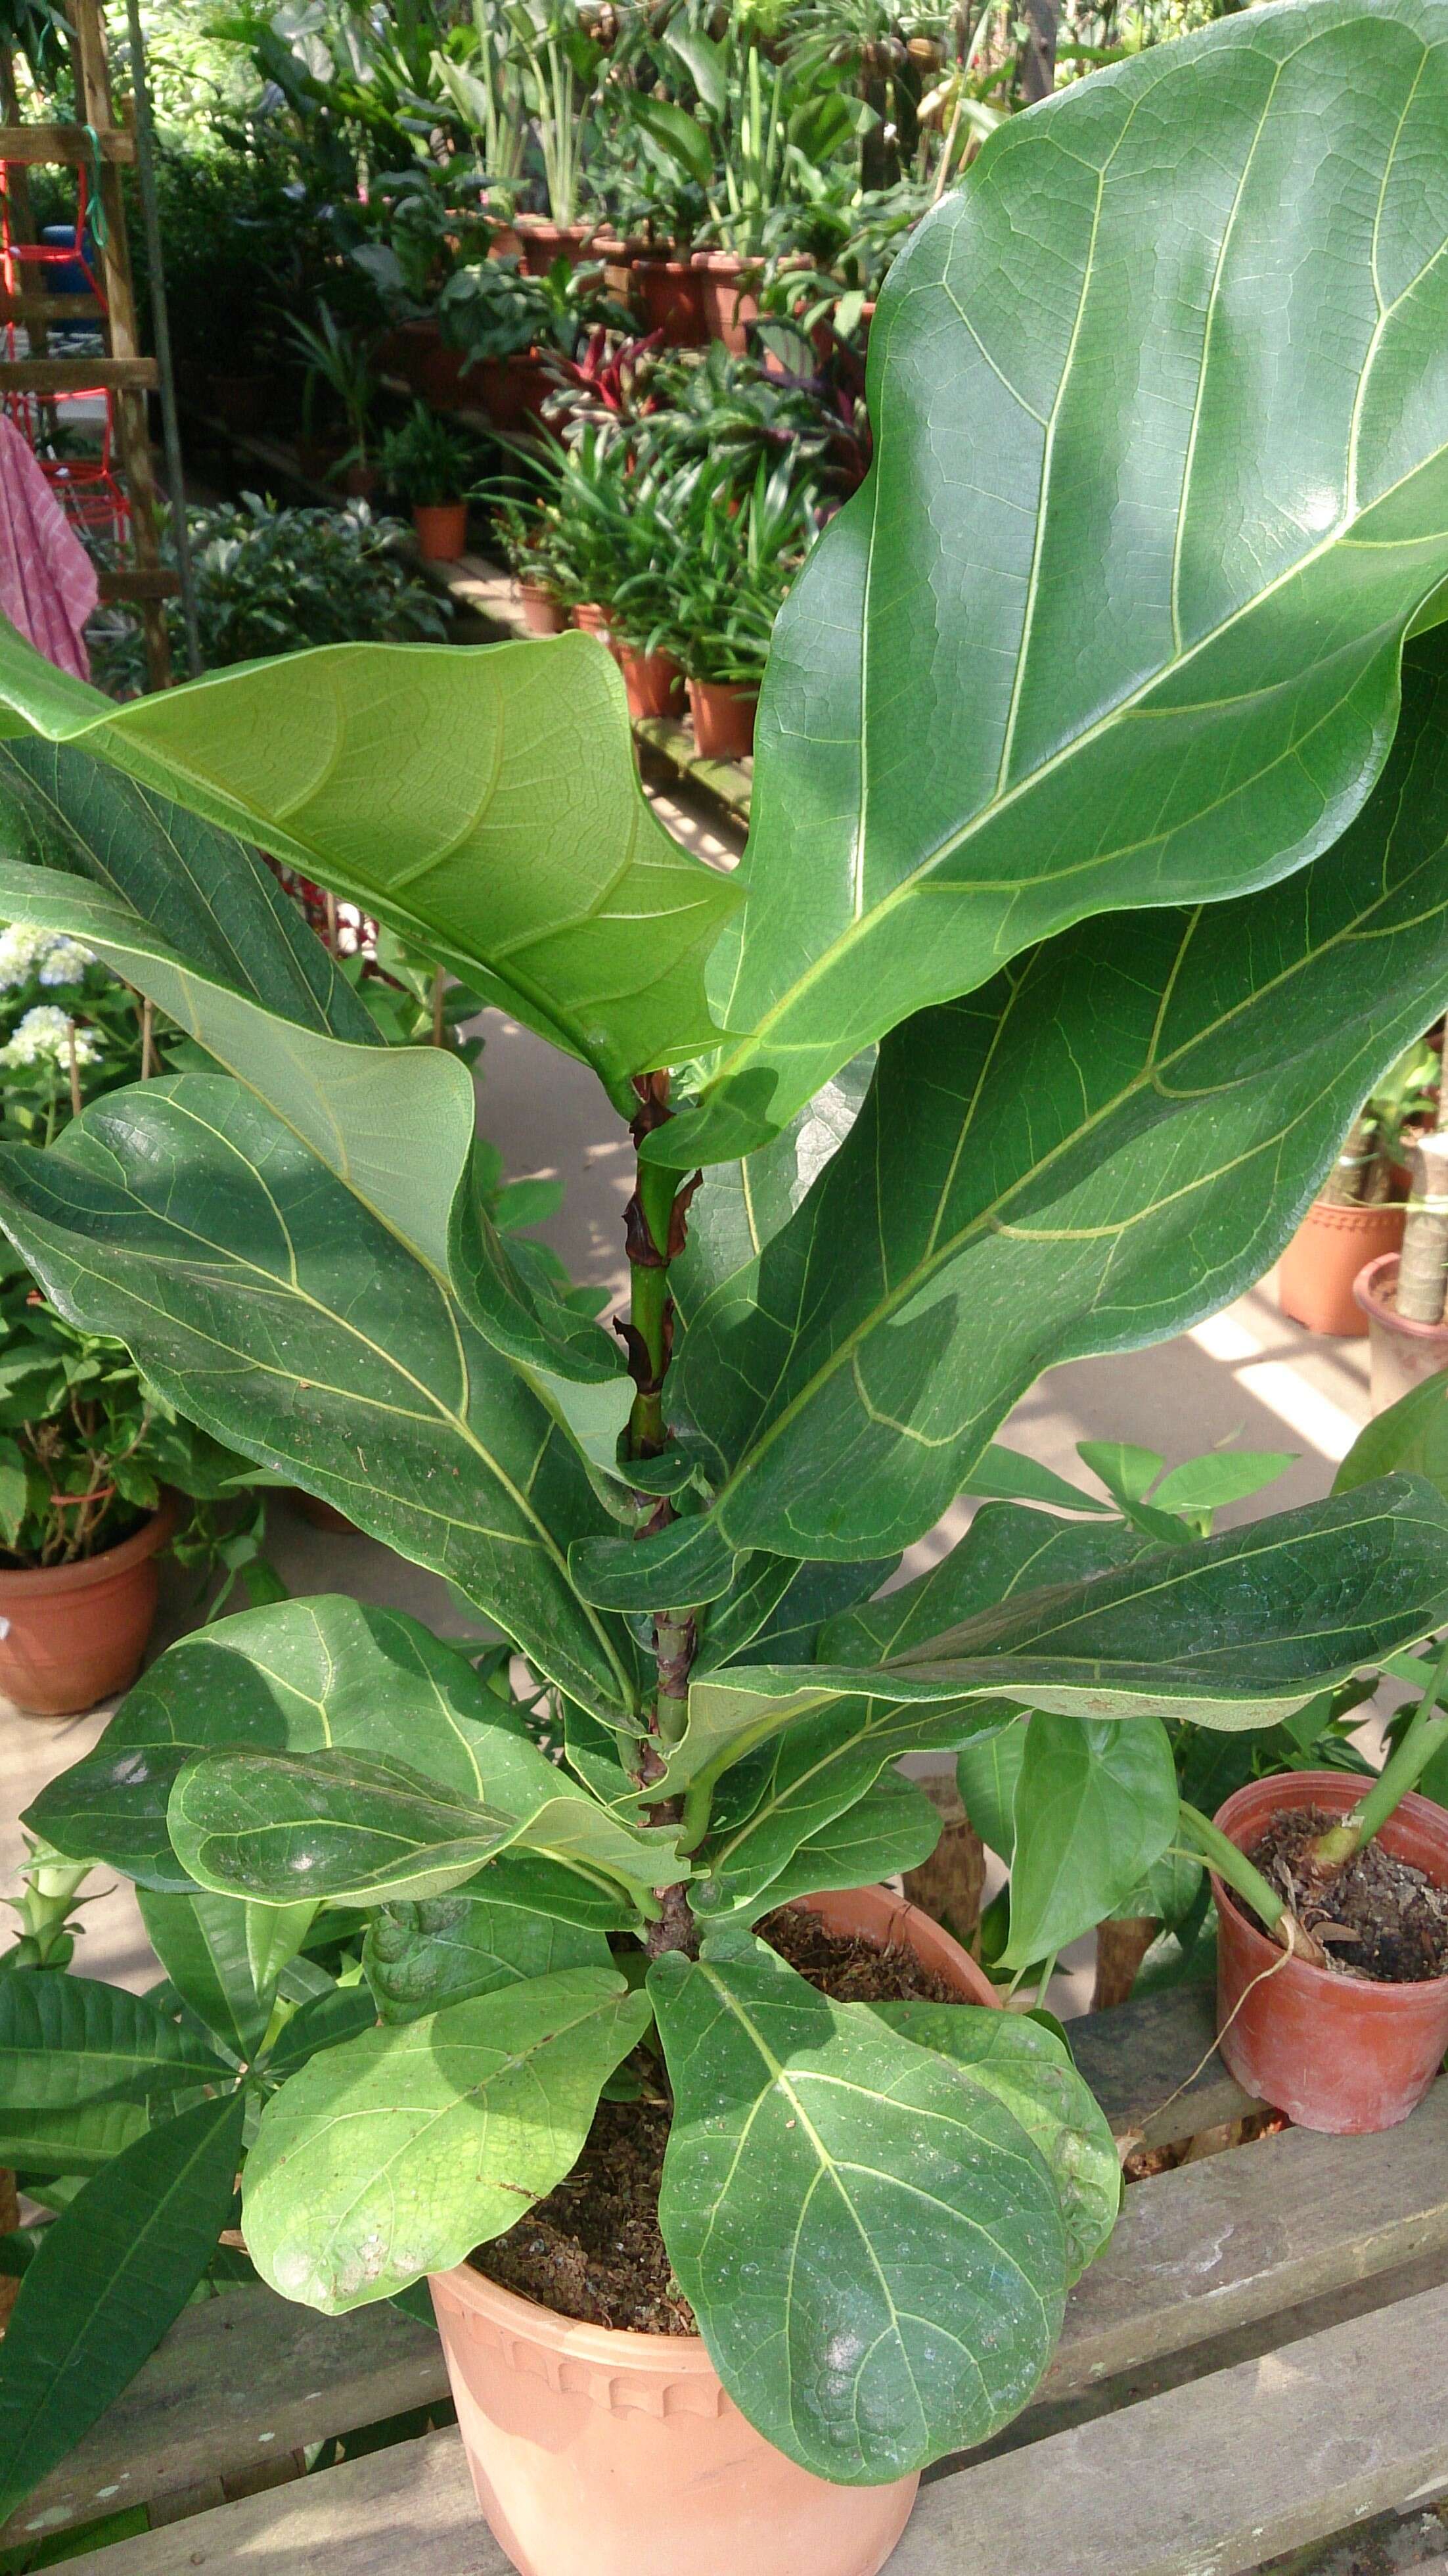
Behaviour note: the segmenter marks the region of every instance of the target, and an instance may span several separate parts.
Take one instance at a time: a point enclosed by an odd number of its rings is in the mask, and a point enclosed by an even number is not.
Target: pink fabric
[[[91,674],[82,628],[98,602],[98,583],[93,563],[69,524],[27,441],[8,417],[0,413],[0,612],[55,666],[84,680]]]

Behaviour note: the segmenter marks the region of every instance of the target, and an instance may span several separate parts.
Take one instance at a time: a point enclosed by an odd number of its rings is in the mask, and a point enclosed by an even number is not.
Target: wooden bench
[[[1131,2186],[1114,2243],[1072,2294],[1060,2347],[1035,2402],[992,2445],[930,2471],[888,2576],[1232,2576],[1448,2485],[1448,2413],[1440,2358],[1448,2346],[1448,2081],[1398,2130],[1377,2138],[1334,2140],[1292,2130],[1181,2164]],[[254,2576],[281,2565],[337,2576],[504,2576],[508,2565],[477,2516],[455,2428],[431,2431],[303,2477],[303,2449],[403,2412],[445,2403],[446,2385],[436,2338],[387,2306],[328,2321],[249,2286],[187,2311],[121,2402],[0,2533],[12,2545],[144,2504],[151,2528],[66,2561],[75,2576]],[[1075,2027],[1078,2058],[1118,2132],[1157,2146],[1196,2140],[1254,2108],[1215,2059],[1168,2104],[1211,2041],[1210,2000],[1199,1992],[1137,2002]]]

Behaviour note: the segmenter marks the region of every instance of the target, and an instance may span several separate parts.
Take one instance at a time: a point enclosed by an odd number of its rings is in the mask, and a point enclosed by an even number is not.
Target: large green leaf
[[[441,1283],[258,1101],[223,1076],[187,1075],[155,1081],[93,1103],[48,1153],[16,1148],[0,1157],[0,1219],[58,1304],[81,1323],[124,1338],[150,1379],[188,1416],[272,1470],[290,1472],[404,1554],[445,1574],[512,1636],[541,1672],[610,1723],[631,1722],[635,1699],[629,1642],[577,1599],[563,1559],[568,1539],[611,1526],[573,1441],[524,1378],[470,1325]]]
[[[704,1112],[651,1140],[661,1160],[717,1159],[780,1127],[838,1065],[913,1012],[974,988],[1030,943],[1112,906],[1214,901],[1283,874],[1332,844],[1373,784],[1392,734],[1403,632],[1448,569],[1447,210],[1422,179],[1448,148],[1443,12],[1434,0],[1306,0],[1266,17],[1255,10],[1127,60],[998,128],[955,191],[918,228],[885,283],[870,340],[874,472],[825,533],[779,620],[760,710],[746,910],[710,984],[731,1031]]]
[[[603,1935],[462,1891],[417,1903],[388,1904],[370,1922],[363,1947],[363,1968],[383,2021],[406,2022],[445,2005],[577,1966],[609,1967],[610,1955]]]
[[[227,2221],[242,2144],[243,2099],[235,2092],[183,2112],[119,2154],[46,2231],[25,2277],[0,2350],[0,2519],[61,2459],[121,2392],[191,2296]]]
[[[1153,1712],[1225,1729],[1271,1725],[1325,1687],[1433,1630],[1448,1618],[1448,1503],[1420,1479],[1396,1477],[1204,1540],[1153,1549],[1133,1565],[1007,1600],[876,1665],[734,1666],[691,1683],[686,1729],[653,1793],[663,1796],[712,1778],[774,1735],[847,1698],[920,1706],[1005,1698],[1075,1717],[1123,1719]]]
[[[100,1859],[149,1884],[186,1888],[171,1855],[165,1817],[170,1790],[185,1765],[201,1751],[245,1747],[302,1754],[328,1748],[406,1760],[442,1789],[528,1815],[559,1797],[584,1795],[534,1747],[519,1718],[494,1697],[463,1656],[406,1615],[331,1594],[242,1612],[183,1638],[159,1659],[123,1701],[92,1753],[48,1785],[28,1813],[28,1821],[66,1853]]]
[[[1011,1709],[1010,1723],[962,1748],[956,1761],[957,1785],[970,1822],[986,1846],[1010,1866],[1015,1840],[1014,1801],[1024,1757],[1029,1714],[1003,1702],[1002,1709]],[[1237,1738],[1202,1738],[1233,1746]],[[1245,1747],[1248,1760],[1252,1752],[1250,1743]]]
[[[1011,2012],[917,2001],[877,2003],[869,2008],[894,2031],[968,2069],[973,2079],[1002,2100],[1037,2146],[1055,2180],[1067,2237],[1068,2278],[1073,2281],[1102,2249],[1113,2231],[1122,2196],[1119,2152],[1104,2114],[1075,2068],[1067,2044],[1035,2020]]]
[[[868,1886],[919,1866],[935,1849],[942,1827],[941,1813],[923,1791],[897,1771],[886,1768],[867,1790],[826,1821],[815,1823],[796,1844],[791,1833],[785,1838],[792,1845],[782,1867],[762,1885],[746,1885],[750,1871],[732,1866],[734,1854],[724,1861],[716,1876],[691,1892],[691,1903],[702,1916],[713,1901],[719,1910],[713,1921],[732,1913],[747,1922],[802,1895]],[[759,1857],[746,1840],[742,1856],[745,1862]]]
[[[592,1063],[621,1102],[631,1073],[694,1051],[715,1033],[704,992],[702,965],[739,896],[729,880],[684,853],[655,820],[638,783],[621,680],[612,659],[584,636],[471,649],[425,645],[344,644],[237,667],[120,707],[53,669],[8,631],[0,640],[0,705],[11,710],[6,730],[80,745],[172,799],[303,867],[311,878],[351,896],[556,1044]]]
[[[695,1310],[678,1366],[680,1402],[727,1468],[712,1516],[723,1550],[757,1547],[803,1556],[872,1556],[919,1538],[954,1500],[1004,1414],[1048,1363],[1153,1341],[1215,1310],[1262,1274],[1287,1237],[1373,1081],[1448,997],[1448,640],[1439,632],[1413,648],[1402,728],[1380,788],[1329,859],[1264,892],[1187,913],[1162,908],[1080,928],[1037,950],[972,998],[918,1017],[884,1044],[869,1101],[842,1149],[762,1255]]]
[[[402,2025],[383,2025],[314,2058],[267,2104],[246,2170],[244,2220],[248,2248],[262,2276],[284,2294],[334,2314],[389,2295],[425,2274],[461,2263],[475,2245],[503,2232],[567,2175],[581,2150],[604,2082],[648,2025],[649,2001],[610,1969],[576,1968],[466,2000]]]
[[[919,1577],[827,1622],[820,1632],[816,1661],[876,1663],[908,1650],[952,1626],[1017,1595],[1082,1580],[1129,1565],[1144,1554],[1150,1542],[1122,1524],[1063,1521],[1044,1512],[1001,1502],[982,1506],[957,1544]]]
[[[1422,1476],[1448,1496],[1448,1370],[1441,1370],[1421,1381],[1370,1421],[1358,1435],[1337,1470],[1332,1491],[1348,1492],[1392,1472],[1403,1471]]]
[[[228,2066],[204,2041],[169,2018],[150,1999],[90,1978],[57,1974],[15,1973],[0,1977],[0,2115],[9,2135],[23,2126],[26,2112],[60,2114],[103,2103],[141,2103],[230,2078]]]
[[[1178,1811],[1177,1777],[1170,1738],[1160,1719],[1145,1713],[1126,1726],[1039,1710],[1029,1719],[1014,1803],[1014,1850],[1011,1869],[1010,1936],[1002,1964],[1018,1969],[1058,1951],[1108,1917],[1160,1859],[1175,1835]]]
[[[697,1963],[671,1952],[655,1962],[648,1979],[676,2099],[659,2202],[665,2245],[726,2389],[758,2431],[802,2466],[842,2484],[882,2482],[989,2435],[1026,2401],[1049,2357],[1064,2303],[1066,2253],[1058,2198],[1045,2164],[1011,2112],[965,2074],[886,2029],[866,2006],[837,2004],[818,1994],[761,1943],[733,1932],[713,1936]]]
[[[255,1922],[276,1919],[278,1909],[254,1907],[237,1898],[195,1888],[186,1893],[139,1888],[139,1907],[147,1935],[179,1997],[243,2060],[252,2059],[267,2029],[277,1982],[276,1973],[258,1975],[253,1959]]]

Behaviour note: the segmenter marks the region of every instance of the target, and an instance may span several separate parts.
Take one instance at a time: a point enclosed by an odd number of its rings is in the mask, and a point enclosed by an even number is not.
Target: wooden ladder
[[[156,485],[145,398],[160,386],[157,363],[141,352],[127,234],[122,171],[136,160],[136,140],[123,108],[119,119],[113,101],[101,0],[64,0],[72,40],[78,119],[77,123],[21,123],[12,53],[0,47],[0,161],[10,165],[11,218],[17,239],[34,241],[27,172],[35,166],[98,166],[97,191],[104,220],[97,248],[105,302],[83,295],[48,295],[21,270],[21,292],[0,296],[0,322],[20,322],[27,332],[29,355],[21,360],[0,360],[0,393],[41,395],[103,390],[114,397],[115,441],[128,499],[133,562],[100,573],[100,599],[136,605],[143,625],[150,686],[168,685],[172,672],[164,602],[180,585],[160,557]],[[102,319],[109,339],[107,356],[57,357],[49,353],[48,326],[88,318]]]

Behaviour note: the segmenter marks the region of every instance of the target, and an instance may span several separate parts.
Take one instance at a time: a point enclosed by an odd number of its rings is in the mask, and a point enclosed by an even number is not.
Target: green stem
[[[1414,1788],[1430,1760],[1448,1738],[1448,1714],[1436,1705],[1448,1674],[1448,1644],[1445,1640],[1418,1706],[1399,1743],[1369,1790],[1341,1822],[1316,1839],[1310,1857],[1319,1868],[1339,1870],[1379,1833],[1406,1794]]]
[[[1206,1861],[1219,1877],[1253,1909],[1269,1932],[1276,1933],[1286,1909],[1283,1899],[1233,1842],[1207,1817],[1183,1800],[1178,1810],[1183,1842],[1171,1848],[1180,1856]]]

